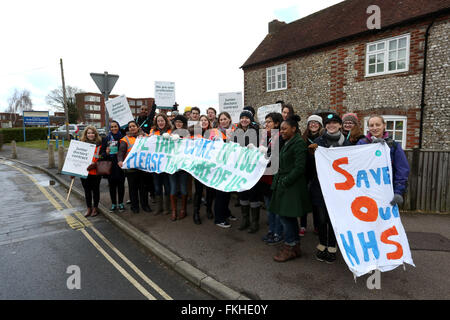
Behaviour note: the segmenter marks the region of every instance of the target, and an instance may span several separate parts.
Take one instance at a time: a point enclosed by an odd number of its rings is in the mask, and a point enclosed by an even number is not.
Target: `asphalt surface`
[[[314,257],[318,241],[316,236],[312,231],[312,217],[308,215],[308,226],[306,235],[301,239],[303,254],[301,258],[281,264],[274,262],[272,258],[278,250],[278,246],[268,246],[260,240],[267,231],[265,211],[261,211],[260,232],[253,234],[237,230],[240,221],[232,222],[232,228],[222,229],[214,225],[213,221],[206,219],[206,207],[201,210],[202,225],[195,225],[192,220],[192,206],[188,205],[188,217],[180,221],[171,222],[168,215],[155,216],[150,213],[133,214],[128,210],[124,213],[114,215],[113,219],[134,227],[136,231],[135,237],[149,237],[168,250],[185,263],[202,272],[231,290],[251,299],[296,300],[323,299],[354,300],[378,299],[403,300],[426,299],[450,299],[450,272],[448,268],[450,264],[450,215],[416,214],[402,213],[401,218],[408,237],[413,259],[416,267],[406,265],[380,275],[380,289],[369,289],[367,285],[372,275],[361,276],[355,280],[339,253],[336,263],[332,265],[317,261]],[[18,160],[40,167],[69,184],[69,178],[58,174],[56,169],[47,169],[47,151],[38,151],[18,147]],[[101,203],[109,209],[110,203],[106,180],[101,181]],[[3,146],[0,157],[11,157],[11,148]],[[235,208],[233,199],[230,208],[235,216],[240,217],[239,208]],[[82,190],[78,180],[75,187]],[[152,251],[151,245],[147,248]]]
[[[85,203],[74,196],[69,202],[65,202],[66,189],[58,184],[51,186],[49,176],[39,171],[8,161],[0,161],[0,179],[1,183],[0,204],[0,277],[1,281],[0,294],[1,300],[143,300],[195,300],[214,299],[210,295],[201,290],[162,263],[158,258],[150,255],[115,227],[101,215],[84,220]]]

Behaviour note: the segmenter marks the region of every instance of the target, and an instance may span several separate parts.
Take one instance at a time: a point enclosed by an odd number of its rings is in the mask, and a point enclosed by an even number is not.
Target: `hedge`
[[[3,143],[9,143],[13,140],[19,142],[24,140],[23,133],[23,128],[4,128],[0,130],[0,132],[3,136]],[[48,128],[42,127],[30,127],[26,129],[26,141],[37,140],[46,140],[48,133]]]

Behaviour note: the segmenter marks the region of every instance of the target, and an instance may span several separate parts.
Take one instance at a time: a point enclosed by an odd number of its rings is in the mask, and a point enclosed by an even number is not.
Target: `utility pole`
[[[66,134],[66,141],[70,141],[69,125],[68,112],[67,101],[66,94],[64,77],[63,64],[62,58],[60,59],[61,73],[62,81],[63,99],[65,115]]]

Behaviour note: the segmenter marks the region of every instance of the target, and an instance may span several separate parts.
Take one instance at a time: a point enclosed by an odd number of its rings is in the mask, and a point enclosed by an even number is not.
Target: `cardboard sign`
[[[240,114],[243,109],[242,96],[242,92],[232,92],[230,93],[219,93],[219,112],[228,112],[232,119],[232,123],[238,123]]]
[[[105,103],[108,113],[111,118],[119,123],[121,127],[127,125],[129,121],[134,120],[133,116],[126,97],[123,95],[117,97],[107,101]]]
[[[406,262],[414,266],[406,234],[401,222],[398,206],[389,204],[393,198],[392,172],[389,146],[376,143],[367,145],[333,148],[327,148],[319,147],[315,153],[317,171],[322,191],[340,250],[345,261],[355,276],[361,276],[373,270],[388,271],[392,270]]]
[[[233,142],[224,143],[221,139],[217,141],[209,140],[201,138],[197,139],[191,139],[187,138],[175,140],[161,136],[138,138],[124,161],[122,169],[137,169],[150,172],[165,172],[171,174],[179,170],[183,170],[189,173],[195,178],[207,186],[226,192],[235,191],[239,192],[251,189],[259,180],[265,171],[268,161],[258,149],[250,149]]]
[[[266,105],[258,108],[257,112],[257,116],[258,122],[262,125],[264,125],[266,115],[273,112],[276,112],[281,114],[281,104],[277,103],[279,104],[276,104]]]
[[[176,101],[175,96],[175,82],[167,82],[155,81],[155,104],[156,104],[158,108],[165,109],[172,109]]]
[[[95,144],[87,143],[76,140],[71,140],[66,156],[63,168],[61,173],[63,174],[85,178],[88,176],[89,172],[87,171],[87,167],[91,164],[95,153],[96,146]]]

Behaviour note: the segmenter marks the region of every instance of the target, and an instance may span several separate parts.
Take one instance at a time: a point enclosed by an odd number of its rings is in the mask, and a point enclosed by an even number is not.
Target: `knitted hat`
[[[250,122],[254,122],[254,117],[252,112],[248,110],[243,110],[240,115],[239,118],[242,118],[243,116],[247,117],[252,121]]]
[[[335,121],[341,124],[342,124],[342,120],[338,115],[334,113],[329,113],[331,114],[326,115],[324,121],[324,125],[325,125],[330,122],[333,121]]]
[[[308,125],[310,121],[316,121],[320,123],[320,126],[321,124],[323,128],[323,124],[322,119],[320,116],[316,115],[312,115],[307,119],[307,123]]]
[[[184,125],[187,125],[188,121],[187,122],[187,118],[182,115],[178,114],[173,120],[173,122],[174,124],[176,120],[177,122],[178,120],[183,122]]]
[[[352,122],[356,125],[358,125],[358,118],[356,114],[354,113],[348,113],[343,115],[342,120],[343,122],[347,121],[351,121]]]

